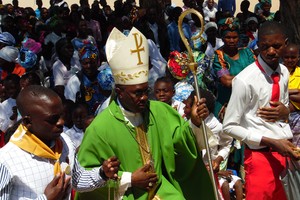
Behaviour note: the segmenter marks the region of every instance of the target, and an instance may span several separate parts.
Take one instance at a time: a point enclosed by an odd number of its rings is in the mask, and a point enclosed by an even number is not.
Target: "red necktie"
[[[280,91],[279,83],[280,77],[278,73],[276,72],[272,74],[271,77],[273,81],[272,92],[271,101],[275,101],[275,102],[279,101]]]

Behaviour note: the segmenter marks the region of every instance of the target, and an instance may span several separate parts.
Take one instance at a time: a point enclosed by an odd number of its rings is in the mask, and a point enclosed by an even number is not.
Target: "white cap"
[[[250,17],[246,19],[245,23],[247,24],[251,21],[253,21],[257,23],[258,25],[258,21],[257,18],[253,16],[254,17]]]
[[[204,27],[205,31],[205,33],[208,29],[213,27],[214,28],[217,30],[218,30],[218,27],[216,23],[214,22],[209,22],[207,23],[206,23]]]
[[[127,37],[116,28],[113,29],[108,38],[106,44],[106,54],[107,60],[112,70],[113,76],[114,76],[115,84],[128,85],[134,85],[148,82],[149,62],[149,49],[147,40],[145,36],[139,31],[133,27]]]
[[[17,60],[19,52],[18,48],[11,46],[7,46],[3,47],[0,51],[0,58],[1,58],[7,61],[8,62],[17,62]]]

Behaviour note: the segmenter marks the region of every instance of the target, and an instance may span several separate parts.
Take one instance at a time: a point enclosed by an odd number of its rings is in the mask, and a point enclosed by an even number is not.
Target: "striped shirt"
[[[15,145],[9,142],[4,148],[0,150],[0,200],[26,199],[47,200],[45,194],[43,194],[46,187],[51,181],[53,178],[53,163],[48,159],[43,159],[26,152],[20,149]],[[84,192],[91,191],[97,188],[104,186],[106,182],[100,175],[100,171],[101,167],[94,168],[91,170],[85,170],[79,163],[75,157],[72,172],[72,185],[74,189],[80,192]],[[19,174],[25,175],[25,180],[27,181],[19,181],[23,178],[18,178]],[[19,158],[19,154],[23,154],[23,156]],[[64,140],[69,139],[64,136]],[[27,188],[31,188],[29,192]],[[21,188],[16,191],[16,188]],[[65,156],[65,153],[61,154]]]

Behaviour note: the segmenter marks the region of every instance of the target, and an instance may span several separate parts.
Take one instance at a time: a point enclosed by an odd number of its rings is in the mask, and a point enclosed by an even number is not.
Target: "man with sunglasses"
[[[105,199],[113,197],[119,199],[137,199],[141,200],[152,199],[184,200],[205,199],[210,200],[214,199],[213,190],[208,173],[201,158],[201,151],[204,147],[204,142],[200,126],[203,118],[209,114],[205,104],[205,99],[195,100],[192,113],[191,120],[187,122],[170,106],[162,102],[148,100],[149,89],[148,84],[148,71],[149,53],[147,39],[134,27],[126,37],[117,29],[113,29],[107,41],[106,48],[107,59],[113,73],[115,84],[115,90],[110,105],[100,114],[95,119],[87,129],[78,154],[80,164],[87,169],[97,166],[111,156],[117,156],[121,162],[118,174],[120,178],[117,183],[108,184],[106,188],[101,188],[88,193],[78,193],[78,199]]]

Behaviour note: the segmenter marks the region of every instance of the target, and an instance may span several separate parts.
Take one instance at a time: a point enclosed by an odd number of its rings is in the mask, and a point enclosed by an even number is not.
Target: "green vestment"
[[[148,108],[143,114],[144,124],[146,128],[148,142],[152,157],[154,161],[154,167],[159,179],[158,183],[157,195],[163,200],[180,200],[184,199],[191,200],[213,200],[214,196],[213,189],[209,175],[203,163],[199,149],[196,144],[196,140],[188,122],[183,120],[176,110],[164,103],[156,101],[149,101]],[[81,165],[88,169],[100,166],[102,162],[112,156],[117,156],[120,161],[119,176],[124,172],[133,172],[144,165],[142,159],[138,143],[134,138],[136,134],[135,128],[127,124],[120,108],[115,99],[101,114],[96,117],[86,131],[84,138],[80,147],[78,158]],[[104,187],[95,190],[91,192],[77,194],[77,199],[84,200],[94,200],[101,199],[106,200],[108,188]],[[126,192],[123,199],[132,199],[147,200],[148,192],[141,189],[130,187]]]

